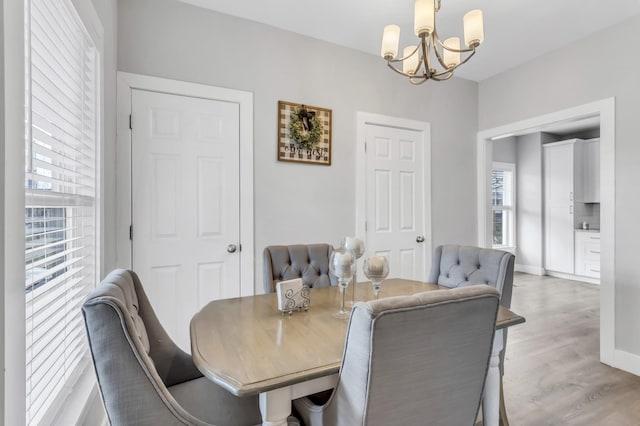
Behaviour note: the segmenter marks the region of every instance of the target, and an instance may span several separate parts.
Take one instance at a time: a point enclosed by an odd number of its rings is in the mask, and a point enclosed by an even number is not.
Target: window
[[[493,230],[493,247],[500,248],[506,248],[515,247],[515,164],[494,162],[492,173],[492,208]]]
[[[26,72],[25,212],[26,388],[26,424],[37,424],[57,411],[87,361],[87,351],[80,307],[86,295],[98,280],[98,175],[99,82],[98,52],[70,0],[31,0],[26,2]]]

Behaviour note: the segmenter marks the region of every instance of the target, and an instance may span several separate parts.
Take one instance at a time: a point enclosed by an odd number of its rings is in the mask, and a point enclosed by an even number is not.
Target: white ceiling
[[[469,10],[478,8],[483,10],[485,25],[485,41],[478,49],[474,58],[455,72],[457,76],[477,81],[487,78],[640,13],[640,0],[559,0],[553,1],[521,0],[443,0],[441,10],[437,15],[438,32],[442,39],[457,35],[462,38],[462,16]],[[413,35],[413,0],[178,0],[184,2],[255,21],[379,56],[383,26],[393,23],[401,26],[401,46],[415,44],[418,38]],[[632,45],[633,40],[621,40],[620,42]]]

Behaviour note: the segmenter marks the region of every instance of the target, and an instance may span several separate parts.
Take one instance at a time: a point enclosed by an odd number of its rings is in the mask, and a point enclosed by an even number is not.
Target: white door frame
[[[254,278],[253,173],[253,93],[187,82],[122,72],[117,72],[117,106],[116,181],[117,200],[116,227],[117,232],[116,241],[116,263],[121,267],[132,268],[132,243],[129,237],[129,228],[132,222],[131,177],[131,134],[129,126],[129,116],[131,112],[131,91],[137,89],[235,103],[239,104],[240,118],[240,223],[240,264],[241,296],[253,295],[255,291]]]
[[[419,121],[363,112],[356,112],[356,192],[356,221],[355,225],[356,235],[365,236],[366,208],[366,176],[367,168],[365,152],[366,125],[370,124],[409,130],[423,133],[423,203],[424,221],[423,226],[425,239],[424,243],[425,265],[424,277],[426,278],[430,268],[432,247],[431,212],[431,138],[430,123]]]
[[[478,245],[482,247],[491,247],[492,227],[491,229],[490,176],[492,156],[492,137],[518,133],[553,123],[581,118],[587,116],[600,115],[600,149],[601,221],[601,276],[600,299],[600,362],[629,371],[633,370],[627,357],[623,352],[615,350],[615,172],[615,99],[614,97],[539,116],[494,128],[478,132],[477,139]],[[635,371],[640,367],[636,364]]]

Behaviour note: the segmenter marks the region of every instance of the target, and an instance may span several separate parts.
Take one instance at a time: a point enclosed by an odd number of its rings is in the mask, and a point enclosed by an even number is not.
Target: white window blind
[[[27,72],[26,88],[27,117],[25,155],[25,271],[26,333],[26,424],[39,424],[48,419],[64,399],[84,363],[86,346],[80,306],[88,291],[95,286],[98,275],[97,224],[98,86],[98,52],[70,0],[29,0],[27,4]]]

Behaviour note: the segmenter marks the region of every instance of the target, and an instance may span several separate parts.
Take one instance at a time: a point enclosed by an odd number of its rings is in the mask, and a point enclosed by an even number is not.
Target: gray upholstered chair
[[[191,356],[176,346],[160,324],[147,298],[137,275],[133,271],[117,270],[109,274],[88,297],[82,307],[89,344],[101,396],[111,425],[253,425],[261,423],[258,397],[238,398],[202,376],[193,363]]]
[[[427,281],[451,288],[461,287],[478,284],[490,285],[498,290],[501,296],[501,305],[509,309],[511,304],[515,256],[511,253],[505,251],[471,246],[449,245],[437,246],[434,252],[430,274]],[[504,374],[504,348],[500,356],[500,366],[501,374]],[[504,344],[506,348],[507,332],[506,328],[503,332]]]
[[[329,260],[333,247],[328,244],[310,244],[306,245],[287,245],[267,246],[263,251],[264,273],[264,287],[265,293],[275,292],[275,286],[279,281],[302,278],[303,283],[311,287],[324,287],[337,284],[337,280],[329,271]]]
[[[295,407],[307,426],[400,425],[473,425],[479,408],[492,346],[499,300],[499,292],[488,286],[474,286],[457,289],[425,292],[409,296],[393,297],[356,304],[351,315],[338,383],[329,400],[323,405],[315,405],[308,397],[294,400]]]

